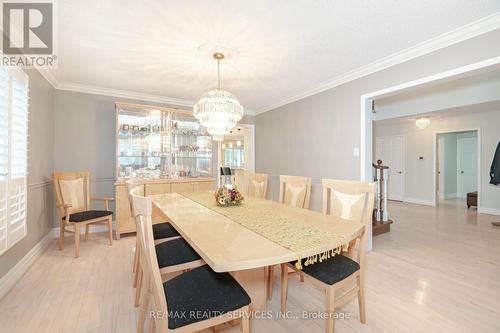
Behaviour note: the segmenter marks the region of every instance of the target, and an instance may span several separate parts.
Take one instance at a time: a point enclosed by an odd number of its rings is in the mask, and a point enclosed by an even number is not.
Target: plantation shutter
[[[6,70],[0,67],[0,254],[7,250],[7,189],[9,158],[8,159],[9,151],[9,108],[9,89],[10,81],[9,76]]]
[[[27,131],[28,127],[28,90],[26,74],[20,70],[12,71],[11,84],[11,130],[10,163],[9,200],[9,205],[8,242],[9,248],[16,243],[26,235],[27,200],[27,171],[28,135]]]
[[[26,226],[27,208],[27,164],[28,142],[28,82],[27,75],[19,69],[0,69],[0,254],[26,236],[27,230]]]

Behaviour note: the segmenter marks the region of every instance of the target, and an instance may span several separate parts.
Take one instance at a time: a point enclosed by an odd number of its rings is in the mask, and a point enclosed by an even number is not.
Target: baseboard
[[[457,193],[449,193],[451,194],[446,194],[444,195],[444,199],[453,199],[457,198]]]
[[[54,238],[54,234],[49,231],[24,257],[3,276],[0,280],[0,300],[5,296],[23,275],[43,253],[47,249],[51,242]]]
[[[485,207],[478,207],[478,212],[482,214],[496,215],[500,216],[500,209],[491,208]]]
[[[411,198],[405,197],[403,201],[409,203],[418,204],[420,205],[433,206],[434,208],[435,204],[432,200],[419,199],[413,198]]]

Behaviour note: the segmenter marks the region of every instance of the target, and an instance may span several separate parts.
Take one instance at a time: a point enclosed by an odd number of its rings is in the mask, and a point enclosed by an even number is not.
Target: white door
[[[389,167],[388,187],[388,199],[402,201],[404,198],[404,136],[393,136],[391,137],[380,137],[376,139],[376,153],[375,151],[376,160],[382,160],[382,165],[385,165]]]
[[[444,197],[445,188],[444,183],[444,139],[443,135],[438,137],[437,152],[437,156],[438,154],[436,169],[437,167],[437,190],[438,198],[442,200]]]
[[[469,192],[477,191],[477,138],[462,138],[457,140],[457,196],[464,199]]]

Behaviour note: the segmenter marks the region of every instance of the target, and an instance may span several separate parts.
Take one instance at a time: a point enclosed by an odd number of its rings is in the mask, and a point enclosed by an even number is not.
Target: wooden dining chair
[[[296,207],[308,209],[310,203],[311,181],[311,177],[304,177],[294,176],[280,175],[280,184],[279,201],[280,203],[290,205]],[[267,297],[270,301],[273,295],[274,273],[274,266],[269,266],[267,269]],[[304,278],[300,277],[302,283]],[[292,273],[296,273],[293,270]]]
[[[75,257],[79,257],[80,249],[80,227],[85,225],[85,241],[89,240],[89,228],[91,224],[107,223],[108,227],[108,231],[109,245],[112,245],[112,216],[113,212],[109,210],[109,202],[115,199],[111,197],[90,197],[90,172],[84,171],[79,172],[59,172],[53,173],[53,177],[57,206],[60,218],[60,233],[59,248],[61,251],[64,247],[64,242],[65,232],[73,232],[75,240],[74,246],[75,250]],[[91,208],[91,201],[99,201],[104,202],[104,210],[96,210]],[[66,230],[66,226],[72,226],[74,231]]]
[[[349,243],[348,255],[338,254],[327,259],[307,266],[303,265],[303,270],[297,270],[294,263],[281,264],[281,311],[286,311],[286,305],[288,289],[288,272],[290,268],[295,270],[308,282],[325,292],[326,296],[326,311],[328,315],[326,322],[326,333],[334,332],[334,309],[343,305],[357,295],[361,322],[366,323],[364,288],[364,251],[367,235],[368,225],[372,223],[372,218],[374,202],[375,183],[369,183],[354,181],[323,179],[323,212],[345,220],[356,221],[365,224],[362,233]],[[340,288],[355,286],[339,297],[335,294]]]
[[[248,179],[247,192],[249,196],[257,198],[265,199],[267,194],[268,182],[268,175],[266,174],[248,173]]]
[[[173,237],[167,240],[157,243],[153,236],[153,241],[157,259],[157,265],[159,269],[163,280],[165,280],[185,271],[204,265],[205,263],[198,254],[185,240],[180,237]],[[140,263],[141,257],[140,252],[141,250],[139,246],[137,251],[138,256],[137,261],[138,265],[134,276],[136,289],[135,302],[136,307],[141,305],[140,295],[141,291],[144,287],[143,276],[144,272]],[[141,213],[141,215],[146,216],[145,214],[152,211],[151,201],[147,201],[149,205],[146,210],[136,211],[139,207],[133,204],[132,212],[134,217]],[[143,187],[137,187],[129,192],[130,196],[144,197]],[[151,231],[153,235],[153,225],[151,225]],[[136,231],[139,228],[136,221]],[[152,215],[147,215],[150,219]],[[139,240],[138,236],[135,240]]]
[[[174,227],[167,221],[161,222],[153,224],[153,234],[156,245],[162,242],[176,237],[180,237],[180,235]],[[130,179],[125,182],[126,191],[128,194],[128,198],[130,206],[130,210],[133,217],[134,216],[133,211],[133,207],[130,195],[130,191],[138,187],[142,187],[142,195],[145,196],[144,187],[143,189],[144,184],[140,180]]]
[[[133,209],[132,199],[131,195],[131,191],[140,187],[141,195],[144,196],[144,191],[143,184],[137,181],[130,179],[125,182],[125,186],[126,192],[131,214],[131,216],[135,216]],[[139,258],[140,258],[139,251],[138,240],[136,237],[136,244],[134,254],[133,268],[132,270],[134,274],[133,287],[136,288],[137,286],[138,277],[139,273],[138,274]]]
[[[158,260],[152,233],[151,215],[152,211],[150,198],[133,195],[132,199],[135,207],[137,226],[137,235],[139,242],[141,258],[140,262],[143,273],[144,288],[141,293],[141,306],[138,317],[137,332],[143,332],[147,313],[149,313],[148,324],[148,332],[194,332],[237,319],[241,319],[241,332],[249,333],[249,319],[248,314],[251,298],[229,273],[215,273],[209,266],[204,265],[181,274],[167,281],[163,281],[157,264]],[[175,252],[167,255],[176,256]]]
[[[285,204],[301,208],[309,208],[310,201],[311,187],[311,177],[305,177],[280,175],[280,180],[279,203]]]
[[[153,225],[153,235],[155,240],[155,244],[157,244],[180,237],[180,235],[175,229],[169,222],[164,222],[162,223],[157,223]],[[134,189],[139,188],[140,195],[144,196],[144,184],[139,180],[134,179],[130,179],[125,182],[125,186],[130,207],[131,215],[135,216],[130,192]],[[133,270],[134,276],[133,283],[133,287],[136,288],[139,274],[138,268],[139,266],[139,253],[138,240],[136,240],[136,244],[133,265]]]

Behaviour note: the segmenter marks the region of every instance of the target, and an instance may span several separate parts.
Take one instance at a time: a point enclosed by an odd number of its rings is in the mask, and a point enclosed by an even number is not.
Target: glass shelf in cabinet
[[[143,155],[120,155],[116,157],[123,158],[167,158],[170,156],[166,155],[161,156]]]
[[[175,155],[172,157],[179,158],[212,158],[212,156],[183,156]]]
[[[121,131],[118,133],[118,137],[127,139],[128,138],[140,138],[151,135],[159,135],[163,133],[157,132],[125,132]]]

